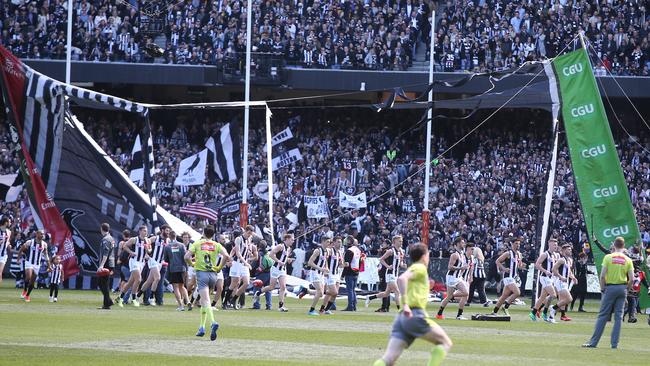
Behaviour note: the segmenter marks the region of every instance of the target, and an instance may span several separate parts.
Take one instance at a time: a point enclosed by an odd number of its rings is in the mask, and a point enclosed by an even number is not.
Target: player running
[[[20,254],[25,254],[25,282],[23,291],[20,296],[27,302],[31,301],[30,296],[34,288],[34,284],[38,275],[38,271],[41,267],[41,261],[45,258],[49,269],[50,263],[50,257],[47,248],[47,244],[44,239],[45,235],[42,230],[35,230],[34,239],[29,240],[20,248],[20,252],[18,254],[19,261],[23,260]]]
[[[11,219],[7,216],[3,216],[0,220],[0,285],[2,282],[2,276],[4,269],[9,257],[8,253],[12,248],[10,244],[11,234],[11,230],[9,229],[11,226]]]
[[[552,300],[557,297],[557,294],[552,280],[553,276],[552,269],[556,261],[560,259],[560,256],[558,252],[558,244],[557,239],[551,238],[548,242],[548,250],[541,254],[535,262],[535,266],[539,273],[539,283],[542,290],[539,296],[533,306],[529,315],[532,321],[536,321],[540,317],[540,313],[544,308],[543,315],[543,319],[548,320],[548,309]]]
[[[365,305],[367,308],[372,300],[379,298],[389,297],[391,293],[393,293],[398,311],[400,308],[400,293],[397,284],[397,279],[401,268],[406,268],[406,264],[404,261],[404,253],[402,248],[403,238],[400,234],[392,238],[392,247],[385,252],[380,259],[381,264],[386,268],[386,290],[375,295],[368,296],[365,301]]]
[[[518,270],[523,266],[521,253],[518,251],[521,243],[521,239],[517,238],[512,241],[510,250],[507,251],[498,258],[496,262],[497,267],[502,274],[503,272],[503,289],[501,297],[498,299],[492,315],[496,315],[503,304],[503,310],[506,315],[509,315],[508,308],[520,295],[520,290],[516,280],[518,277]],[[507,261],[507,267],[504,267],[503,263]]]
[[[383,356],[374,362],[373,366],[393,366],[405,348],[408,348],[417,337],[435,344],[427,366],[436,366],[440,365],[452,347],[452,342],[446,332],[429,317],[426,311],[429,291],[429,278],[427,270],[429,262],[429,255],[427,246],[421,243],[413,245],[410,250],[410,256],[414,263],[397,279],[398,288],[403,295],[401,299],[402,305],[402,311],[395,318],[387,347]]]
[[[279,298],[279,306],[278,310],[281,312],[288,312],[288,309],[284,307],[284,303],[286,290],[286,278],[287,280],[286,266],[294,260],[290,258],[292,251],[292,247],[294,243],[294,235],[288,233],[283,235],[283,241],[274,247],[269,254],[274,263],[270,270],[270,280],[269,285],[264,287],[256,292],[254,296],[254,302],[258,301],[261,295],[274,290],[277,283],[279,283],[279,290],[278,294]]]
[[[565,312],[566,306],[571,303],[572,299],[569,286],[569,281],[577,282],[572,270],[573,266],[572,252],[572,248],[571,244],[564,244],[561,248],[561,256],[559,260],[557,260],[553,266],[552,271],[554,278],[554,285],[558,293],[559,302],[550,309],[549,322],[555,323],[555,314],[559,308],[561,312],[561,321],[569,321],[572,319],[567,317]]]
[[[211,322],[211,329],[210,338],[213,342],[217,337],[217,331],[220,325],[215,321],[213,310],[210,304],[210,291],[216,286],[217,278],[217,274],[230,257],[224,247],[211,239],[214,235],[215,230],[213,226],[209,225],[203,229],[203,237],[191,245],[189,251],[185,253],[184,259],[188,265],[194,265],[198,286],[201,305],[201,322],[196,336],[201,337],[205,335],[205,325],[208,318]],[[219,254],[224,259],[219,261]],[[196,261],[192,262],[193,256]]]
[[[465,240],[461,237],[457,237],[453,242],[455,250],[450,256],[446,278],[447,294],[440,307],[435,319],[444,319],[443,312],[449,301],[455,298],[459,298],[459,307],[456,320],[467,320],[462,315],[464,310],[464,306],[469,296],[468,287],[467,283],[462,278],[470,268],[469,262],[465,252]]]
[[[123,307],[124,301],[124,297],[130,287],[131,291],[131,302],[133,306],[138,307],[140,306],[139,301],[137,299],[138,288],[142,277],[142,271],[144,267],[145,261],[148,257],[150,250],[150,245],[147,236],[148,229],[146,225],[141,225],[138,230],[138,236],[129,239],[124,245],[123,250],[127,252],[130,258],[129,263],[130,277],[118,299],[118,306]]]
[[[253,260],[257,260],[258,252],[255,245],[251,243],[255,228],[251,225],[247,225],[243,234],[235,239],[232,252],[233,262],[230,269],[231,284],[225,295],[225,301],[226,305],[238,310],[240,307],[238,300],[238,296],[244,296],[250,282],[250,278],[251,266],[249,261]]]
[[[329,274],[329,269],[327,265],[328,258],[331,241],[327,236],[323,236],[321,240],[321,246],[314,250],[308,261],[308,267],[312,268],[309,274],[309,280],[314,288],[315,290],[314,298],[311,305],[308,315],[316,316],[321,315],[314,310],[323,294],[324,282],[324,275]]]
[[[48,246],[44,239],[44,234],[42,230],[37,230],[33,239],[27,241],[20,249],[18,257],[22,259],[20,254],[25,254],[25,276],[24,289],[21,296],[26,302],[31,302],[30,296],[40,268],[42,259],[46,259],[48,263],[48,269],[51,264],[48,252]]]
[[[339,269],[343,261],[343,254],[341,251],[342,239],[339,237],[334,237],[331,241],[331,245],[329,249],[328,258],[329,256],[328,265],[328,273],[325,277],[325,295],[319,313],[328,315],[333,314],[331,310],[335,310],[334,305],[339,292],[340,280],[340,274]]]
[[[160,228],[160,234],[149,238],[149,243],[153,243],[152,249],[147,264],[149,268],[149,273],[145,281],[142,285],[140,291],[136,294],[139,299],[144,293],[145,297],[144,302],[154,306],[157,302],[149,302],[150,291],[155,291],[161,278],[161,272],[165,248],[169,243],[169,239],[171,228],[167,224],[163,224]]]

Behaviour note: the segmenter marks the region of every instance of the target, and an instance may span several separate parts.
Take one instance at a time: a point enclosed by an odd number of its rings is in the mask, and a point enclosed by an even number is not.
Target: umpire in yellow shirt
[[[583,345],[583,347],[590,348],[595,348],[601,337],[613,307],[614,311],[614,326],[611,335],[611,347],[615,350],[618,346],[623,314],[623,310],[627,292],[631,289],[634,276],[633,264],[631,259],[624,254],[625,248],[625,243],[623,237],[617,237],[614,241],[614,251],[604,257],[601,270],[600,283],[602,294],[600,310],[596,323],[594,332],[590,340]]]

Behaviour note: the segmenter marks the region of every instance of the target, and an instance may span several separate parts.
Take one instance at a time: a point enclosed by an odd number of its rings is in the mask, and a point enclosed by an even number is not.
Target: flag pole
[[[274,191],[273,188],[273,180],[272,157],[272,143],[271,122],[271,118],[272,114],[270,108],[266,104],[265,111],[266,135],[266,147],[267,169],[268,196],[269,212],[268,211],[269,219],[269,227],[271,238],[271,245],[275,245],[275,238],[273,216],[273,207],[274,209],[273,201],[274,197],[273,196]]]
[[[65,72],[65,80],[66,84],[70,84],[71,80],[71,56],[72,40],[73,6],[73,0],[68,0],[68,8],[67,37],[67,42]]]
[[[240,226],[245,226],[248,222],[248,206],[247,202],[248,194],[248,152],[249,132],[250,98],[250,83],[251,53],[252,17],[252,0],[247,0],[247,23],[245,77],[245,99],[244,122],[243,170],[242,181],[242,203],[240,209]]]
[[[422,217],[423,222],[422,229],[422,242],[426,245],[428,245],[429,228],[429,219],[430,215],[429,204],[431,157],[431,138],[433,103],[433,88],[429,88],[428,99],[429,105],[427,115],[426,152],[425,163],[425,181],[424,188],[425,190]],[[430,59],[429,66],[429,85],[433,84],[434,60],[435,32],[435,11],[433,9],[431,19]]]

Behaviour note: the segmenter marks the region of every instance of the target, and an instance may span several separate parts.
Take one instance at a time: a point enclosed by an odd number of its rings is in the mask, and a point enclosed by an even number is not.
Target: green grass
[[[339,312],[332,316],[310,317],[306,315],[310,300],[288,300],[289,313],[261,310],[221,311],[214,313],[220,324],[219,339],[215,342],[194,336],[199,320],[199,311],[176,312],[171,296],[167,294],[165,307],[115,308],[111,311],[96,310],[101,298],[99,291],[61,291],[58,304],[49,303],[46,290],[35,290],[30,304],[23,303],[11,281],[4,281],[0,290],[0,365],[193,365],[208,362],[215,365],[369,365],[383,353],[394,314],[378,314],[371,311],[380,304],[377,300],[370,309],[361,308],[357,313]],[[570,365],[647,365],[650,354],[647,344],[648,326],[644,315],[637,324],[624,323],[619,350],[609,350],[609,325],[601,341],[599,349],[581,349],[581,345],[591,334],[598,304],[590,301],[586,308],[591,313],[572,314],[573,322],[559,324],[533,323],[527,318],[527,307],[511,307],[513,321],[508,323],[446,320],[437,322],[451,335],[454,345],[445,365],[530,365],[547,364]],[[431,346],[424,341],[418,341],[402,355],[398,365],[425,365]],[[466,309],[466,314],[490,311],[482,307],[473,307]],[[445,311],[451,317],[457,312],[454,304]],[[438,307],[433,303],[428,309],[432,313]],[[338,307],[343,308],[346,300],[340,299]]]

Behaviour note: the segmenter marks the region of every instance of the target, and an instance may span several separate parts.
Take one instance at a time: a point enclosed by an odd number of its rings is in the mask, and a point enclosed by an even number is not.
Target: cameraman
[[[632,289],[628,291],[627,298],[627,308],[623,316],[624,318],[626,313],[628,316],[628,323],[636,323],[637,321],[636,314],[639,303],[639,296],[641,288],[641,284],[648,288],[648,283],[645,277],[645,273],[640,270],[641,259],[635,256],[633,260],[634,272],[634,276],[632,284]]]

